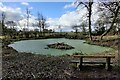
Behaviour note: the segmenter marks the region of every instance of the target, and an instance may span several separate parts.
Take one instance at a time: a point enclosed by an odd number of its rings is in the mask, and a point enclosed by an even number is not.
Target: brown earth
[[[2,50],[2,80],[120,80],[120,74],[117,70],[116,66],[116,59],[113,59],[114,63],[112,66],[112,67],[111,71],[106,71],[104,67],[100,65],[96,66],[97,65],[92,65],[84,66],[83,70],[81,71],[74,65],[68,62],[73,59],[72,57],[68,55],[64,56],[50,56],[40,55],[28,53],[22,53],[18,52],[12,48],[10,47],[3,47]],[[107,54],[111,55],[115,55],[119,52],[116,51],[112,51],[114,52],[108,52],[95,54],[98,55],[107,55]]]

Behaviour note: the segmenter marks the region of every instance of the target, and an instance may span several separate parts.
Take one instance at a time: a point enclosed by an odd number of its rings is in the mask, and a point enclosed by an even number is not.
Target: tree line
[[[53,32],[53,30],[49,29],[51,30],[46,29],[47,26],[48,28],[48,24],[46,24],[46,19],[44,15],[43,17],[42,13],[41,15],[39,11],[37,14],[36,23],[34,23],[36,24],[32,23],[32,27],[37,27],[35,26],[39,27],[39,29],[35,29],[32,31],[28,30],[28,29],[30,25],[29,19],[30,19],[31,12],[27,7],[26,10],[26,24],[24,24],[24,28],[22,30],[16,31],[18,30],[14,27],[19,25],[20,27],[19,22],[15,21],[7,21],[6,19],[7,17],[5,12],[2,12],[1,15],[0,27],[2,28],[2,35],[8,35],[12,37],[15,37],[17,35],[23,35],[20,37],[26,37],[24,36],[29,37],[31,35],[37,36],[35,35],[39,34],[39,36],[44,36],[44,33],[48,32],[46,33]],[[40,28],[40,32],[39,30]]]
[[[109,33],[113,34],[111,35],[119,34],[120,30],[120,1],[118,0],[115,1],[117,2],[106,2],[100,1],[96,4],[98,4],[98,8],[97,8],[99,15],[99,17],[96,22],[95,20],[94,27],[94,31],[92,31],[92,27],[93,25],[91,19],[92,16],[95,16],[92,14],[93,8],[93,4],[95,4],[94,0],[88,0],[88,2],[84,2],[81,0],[77,0],[77,1],[73,3],[78,6],[77,7],[77,8],[82,5],[86,8],[88,13],[87,12],[86,18],[87,16],[87,20],[86,21],[82,21],[80,25],[75,25],[71,26],[73,30],[74,29],[77,35],[78,29],[82,30],[82,33],[86,34],[86,32],[90,34],[89,35],[90,40],[93,40],[92,36],[95,35],[97,35],[101,37],[101,41],[103,38],[103,37]],[[8,32],[6,31],[5,30],[12,31],[16,32],[17,34],[17,32],[14,26],[17,26],[17,23],[13,21],[6,21],[6,17],[5,12],[2,12],[1,17],[2,15],[1,19],[2,17],[1,21],[1,25],[3,30],[3,35],[6,35],[4,34]],[[53,30],[49,30],[45,28],[49,26],[49,24],[46,24],[46,19],[39,11],[37,14],[37,19],[36,17],[37,23],[38,24],[33,24],[33,28],[34,26],[38,26],[40,30],[40,35],[41,33],[43,36],[45,32],[53,32]],[[30,13],[31,13],[29,9],[27,7],[26,11],[26,15],[27,13],[26,17],[27,23],[26,21],[26,26],[29,27],[29,25]],[[24,27],[23,31],[20,31],[21,34],[28,34],[28,32]],[[6,26],[4,25],[6,24],[10,26],[10,29],[8,30]],[[58,28],[60,29],[60,32],[62,32],[61,26],[59,24]],[[37,30],[36,30],[34,31],[39,33],[39,31]],[[88,31],[87,29],[88,27]]]

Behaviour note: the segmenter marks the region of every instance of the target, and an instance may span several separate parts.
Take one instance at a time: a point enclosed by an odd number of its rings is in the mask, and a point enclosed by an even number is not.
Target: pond
[[[80,53],[82,52],[83,54],[87,54],[100,53],[106,51],[114,50],[112,48],[104,47],[93,45],[91,45],[84,43],[86,41],[82,40],[77,40],[71,39],[59,38],[55,39],[55,38],[53,39],[48,39],[32,40],[26,40],[14,42],[15,43],[8,45],[10,46],[17,50],[17,51],[22,52],[29,52],[37,54],[50,55],[58,56],[68,54],[70,55],[74,53]],[[49,44],[56,43],[59,42],[64,42],[66,44],[70,45],[74,47],[74,49],[67,50],[63,50],[50,48],[46,49],[48,43]]]

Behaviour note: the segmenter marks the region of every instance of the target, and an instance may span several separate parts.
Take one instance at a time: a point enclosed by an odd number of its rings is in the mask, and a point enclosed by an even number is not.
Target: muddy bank
[[[97,66],[99,67],[94,66],[84,67],[84,71],[79,71],[79,69],[74,65],[69,63],[69,61],[73,58],[70,56],[61,56],[57,57],[49,56],[37,55],[29,53],[20,53],[15,50],[14,49],[10,47],[5,47],[7,48],[3,48],[2,57],[3,57],[2,66],[2,71],[3,75],[2,76],[2,80],[7,80],[5,79],[14,80],[47,80],[77,80],[90,79],[94,79],[110,80],[108,79],[114,80],[118,78],[119,78],[120,74],[114,69],[110,71],[106,71],[103,67]]]
[[[65,77],[70,78],[68,77],[64,73],[65,70],[69,70],[69,67],[66,65],[70,65],[68,64],[68,60],[64,57],[56,57],[50,56],[36,55],[29,53],[19,53],[13,49],[9,47],[2,50],[4,51],[2,52],[3,56],[2,65],[3,63],[2,67],[2,71],[3,75],[2,74],[3,80],[6,79],[16,80],[18,79],[22,80],[33,79],[43,79],[41,80],[47,79],[51,80],[58,79],[62,79],[67,78]]]

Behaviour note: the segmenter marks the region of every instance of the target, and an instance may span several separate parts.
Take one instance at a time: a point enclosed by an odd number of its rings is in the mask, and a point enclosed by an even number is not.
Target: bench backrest
[[[115,56],[113,55],[73,55],[73,57],[78,58],[82,58],[80,57],[85,58],[115,58]]]

